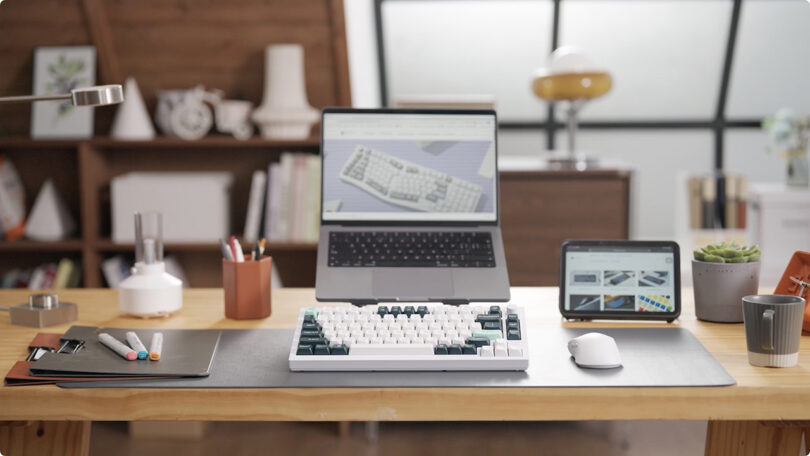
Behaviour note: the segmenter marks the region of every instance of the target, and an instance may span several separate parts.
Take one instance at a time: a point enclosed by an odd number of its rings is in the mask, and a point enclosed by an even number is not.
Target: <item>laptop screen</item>
[[[493,222],[497,220],[497,162],[496,120],[494,111],[453,111],[423,112],[371,111],[354,110],[345,112],[324,111],[322,123],[323,184],[322,191],[322,217],[324,221],[410,221]]]

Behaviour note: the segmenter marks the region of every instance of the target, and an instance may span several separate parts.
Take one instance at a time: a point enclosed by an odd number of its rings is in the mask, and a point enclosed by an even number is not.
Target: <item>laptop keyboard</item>
[[[432,212],[475,212],[483,191],[481,186],[426,167],[407,162],[401,159],[364,146],[358,146],[349,158],[340,174],[340,179],[359,188],[372,195],[389,203],[419,211]]]
[[[429,304],[425,305],[365,306],[360,308],[344,306],[334,307],[313,307],[301,309],[293,338],[288,360],[292,371],[404,371],[408,370],[435,371],[490,371],[527,370],[529,358],[524,308],[515,305],[499,306]]]
[[[496,267],[491,236],[489,232],[427,232],[423,231],[413,232],[387,231],[348,231],[344,232],[330,232],[329,239],[328,267],[430,267],[489,268]]]

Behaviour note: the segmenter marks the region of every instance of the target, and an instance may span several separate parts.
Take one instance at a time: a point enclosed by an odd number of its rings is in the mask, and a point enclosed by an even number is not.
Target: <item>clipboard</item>
[[[219,343],[221,332],[217,330],[162,329],[101,328],[89,326],[73,326],[59,338],[61,343],[67,340],[84,342],[82,348],[72,353],[45,353],[29,367],[29,373],[34,377],[56,377],[89,379],[125,377],[204,377],[209,375],[215,352]],[[154,332],[163,332],[163,350],[159,361],[138,360],[128,361],[98,342],[98,334],[104,332],[124,342],[126,331],[135,331],[147,346]]]

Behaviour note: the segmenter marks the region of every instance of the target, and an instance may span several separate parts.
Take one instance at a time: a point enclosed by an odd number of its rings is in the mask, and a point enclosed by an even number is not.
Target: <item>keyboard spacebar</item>
[[[432,345],[428,344],[352,344],[348,354],[358,356],[430,356],[434,354],[434,349]]]

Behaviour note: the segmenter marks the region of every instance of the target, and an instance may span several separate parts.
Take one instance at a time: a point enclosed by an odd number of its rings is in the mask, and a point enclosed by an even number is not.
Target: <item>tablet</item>
[[[595,240],[569,240],[562,244],[561,251],[559,308],[564,317],[575,319],[656,319],[672,321],[678,317],[681,311],[680,294],[680,259],[678,243],[670,241],[617,241]]]

